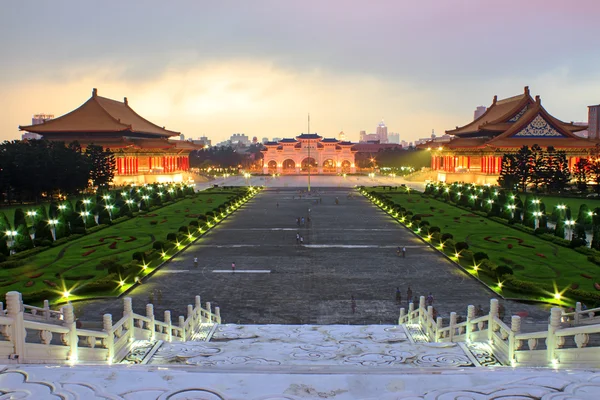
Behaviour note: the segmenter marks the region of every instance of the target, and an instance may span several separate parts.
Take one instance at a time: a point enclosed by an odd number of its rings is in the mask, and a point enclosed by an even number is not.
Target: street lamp
[[[532,213],[535,218],[535,228],[537,229],[539,226],[539,218],[544,214],[540,211],[535,211]]]
[[[109,217],[109,219],[112,223],[112,210],[114,206],[110,204],[106,204],[108,205],[105,205],[105,209],[108,211]]]
[[[565,224],[568,228],[568,240],[572,240],[573,232],[573,226],[575,225],[576,221],[574,220],[568,220],[564,222],[566,223]]]
[[[511,210],[511,219],[514,219],[514,217],[516,206],[515,204],[511,204],[506,207],[510,210]]]
[[[18,232],[13,230],[7,230],[5,233],[5,234],[8,238],[7,243],[9,250],[10,248],[10,253],[11,255],[15,253],[15,252],[13,248],[15,244],[15,239],[18,234]]]
[[[90,214],[91,213],[86,210],[86,211],[82,211],[80,214],[83,220],[84,224],[84,228],[87,229],[87,218]]]
[[[56,219],[51,219],[49,220],[48,221],[49,226],[50,224],[51,233],[54,241],[56,241],[56,225],[58,225],[59,221]]]

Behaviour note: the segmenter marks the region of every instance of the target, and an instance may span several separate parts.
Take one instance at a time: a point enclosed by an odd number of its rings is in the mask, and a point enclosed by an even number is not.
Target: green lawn
[[[527,233],[519,231],[435,199],[422,197],[419,193],[406,194],[379,190],[377,191],[388,196],[396,203],[417,214],[423,214],[423,219],[429,222],[431,226],[439,226],[442,233],[451,233],[456,241],[466,241],[469,245],[469,250],[475,252],[482,251],[488,254],[490,260],[499,265],[510,265],[514,272],[515,278],[525,281],[549,284],[555,283],[558,289],[562,290],[574,284],[579,284],[579,289],[594,292],[593,282],[600,282],[600,267],[588,261],[586,256],[568,248],[556,245]],[[497,283],[482,277],[492,288],[497,288]],[[590,275],[592,279],[584,278],[582,274]]]
[[[123,263],[131,262],[133,252],[149,250],[155,240],[165,241],[167,233],[176,232],[182,226],[186,226],[192,221],[197,219],[197,215],[211,211],[240,192],[239,190],[221,191],[213,193],[210,191],[200,192],[193,198],[188,198],[146,214],[142,214],[132,219],[101,230],[27,258],[25,264],[16,268],[0,270],[0,293],[4,298],[4,293],[13,290],[25,293],[35,292],[45,289],[54,289],[60,292],[106,276],[106,270],[97,270],[96,267],[101,259],[114,257]],[[57,278],[57,272],[65,278],[64,282]],[[55,287],[47,282],[55,283]],[[133,282],[127,282],[128,286]]]
[[[576,218],[580,207],[582,204],[586,204],[592,210],[597,207],[600,207],[600,198],[577,198],[554,196],[543,196],[535,195],[535,198],[541,199],[544,203],[546,207],[546,211],[549,215],[555,207],[560,204],[568,205],[570,207],[573,217]],[[526,194],[520,194],[521,200],[524,202],[526,198]]]

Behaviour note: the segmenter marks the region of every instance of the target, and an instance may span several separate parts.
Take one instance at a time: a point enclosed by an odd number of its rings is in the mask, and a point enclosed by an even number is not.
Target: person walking
[[[407,298],[409,302],[412,300],[412,295],[413,293],[410,287],[411,286],[408,286],[407,293]]]
[[[356,301],[354,295],[352,295],[351,298],[351,308],[352,314],[355,314],[356,310]]]
[[[300,236],[298,231],[296,235],[296,244],[299,244],[300,240]]]
[[[406,258],[406,247],[402,247],[402,254],[403,258]]]
[[[401,304],[402,297],[401,292],[399,288],[400,287],[397,287],[396,292],[396,302],[397,304]]]
[[[236,266],[235,262],[232,262],[231,266],[233,274],[234,272],[235,274],[235,270]]]
[[[300,245],[303,245],[304,240],[302,235],[301,237],[300,235]]]
[[[426,304],[429,306],[433,306],[434,298],[431,292],[430,292],[427,297],[426,300]]]
[[[198,258],[196,257],[194,257],[193,261],[195,269],[196,268],[198,267]]]
[[[301,225],[305,225],[305,219],[303,216],[301,219]]]

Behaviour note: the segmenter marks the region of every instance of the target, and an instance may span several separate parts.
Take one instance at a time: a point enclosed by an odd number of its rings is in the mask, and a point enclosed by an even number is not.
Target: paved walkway
[[[447,316],[452,310],[464,315],[468,304],[487,306],[493,293],[452,264],[351,189],[320,189],[320,198],[300,197],[295,189],[274,189],[265,190],[167,265],[144,284],[131,292],[135,311],[142,313],[151,293],[160,290],[163,294],[154,296],[155,310],[159,316],[166,309],[172,310],[174,317],[185,312],[185,305],[193,302],[194,295],[201,294],[203,299],[221,307],[224,323],[259,324],[392,324],[397,320],[400,305],[395,302],[396,286],[402,290],[402,306],[407,307],[407,288],[411,287],[413,296],[433,294],[439,315]],[[116,320],[121,316],[122,300],[76,303],[76,313],[84,321],[100,321],[102,313],[111,312]],[[546,321],[548,313],[539,307],[506,302],[507,315],[524,310],[539,321]],[[216,273],[212,271],[230,269],[233,261],[239,270],[269,270],[271,273]],[[398,245],[407,247],[407,258],[397,257],[395,249]],[[308,218],[312,220],[299,227],[295,221],[299,217]],[[304,245],[296,244],[296,232],[304,237]],[[198,269],[193,266],[193,256],[199,257]],[[356,298],[356,309],[352,311],[351,295]]]

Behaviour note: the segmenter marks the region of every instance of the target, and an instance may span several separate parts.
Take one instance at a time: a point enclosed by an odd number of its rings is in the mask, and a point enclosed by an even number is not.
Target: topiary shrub
[[[165,246],[164,242],[158,240],[154,242],[152,246],[154,250],[162,251]]]
[[[453,235],[449,233],[445,233],[441,235],[441,240],[445,242],[445,241],[449,239],[453,239]]]
[[[500,278],[505,275],[513,275],[513,269],[506,265],[501,265],[497,267],[494,272],[495,272],[497,278]]]
[[[144,252],[134,252],[132,255],[132,259],[141,262],[145,261],[144,260],[145,255]]]
[[[478,263],[484,260],[489,259],[489,256],[484,252],[477,252],[473,254],[473,258],[476,263]]]
[[[433,226],[428,228],[428,233],[431,234],[436,233],[440,233],[441,231],[441,229],[437,226]]]
[[[183,233],[188,234],[189,230],[190,229],[186,226],[180,226],[179,230],[178,228],[178,232],[179,232]]]
[[[177,240],[177,234],[172,232],[167,234],[167,241],[174,242]]]
[[[461,252],[460,251],[469,249],[469,247],[468,243],[464,242],[457,242],[455,246],[457,252]]]
[[[198,221],[194,220],[193,220],[188,224],[191,226],[193,226],[197,228],[199,225]]]

